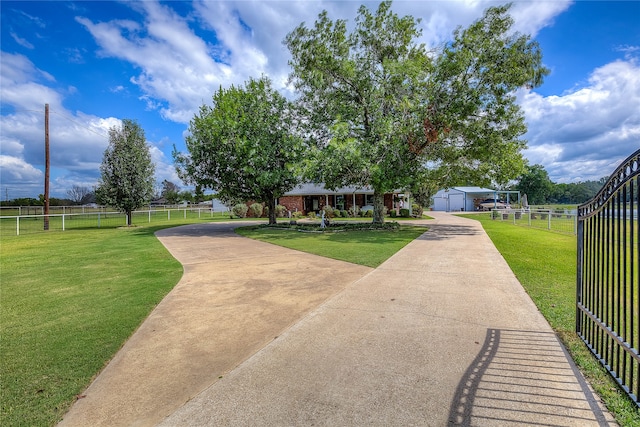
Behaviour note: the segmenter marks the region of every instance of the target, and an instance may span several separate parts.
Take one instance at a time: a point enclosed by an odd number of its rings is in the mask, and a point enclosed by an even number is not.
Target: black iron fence
[[[640,319],[639,278],[640,254],[639,250],[640,232],[638,221],[640,214],[638,177],[640,173],[640,149],[620,164],[599,193],[590,201],[578,207],[577,232],[577,297],[576,330],[583,341],[636,404],[640,407]]]

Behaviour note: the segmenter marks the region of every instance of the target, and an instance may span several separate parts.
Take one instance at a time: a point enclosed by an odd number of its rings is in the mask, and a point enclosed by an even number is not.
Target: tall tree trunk
[[[270,226],[271,224],[275,224],[277,223],[276,218],[276,207],[275,198],[271,197],[270,197],[268,201],[269,222]]]
[[[374,189],[373,201],[374,205],[373,218],[373,223],[377,223],[381,224],[384,223],[384,193],[380,192],[376,189]]]

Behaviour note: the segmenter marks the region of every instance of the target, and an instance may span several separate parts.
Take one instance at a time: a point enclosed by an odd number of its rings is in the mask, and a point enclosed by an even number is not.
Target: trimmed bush
[[[303,215],[301,211],[294,211],[296,212],[292,212],[292,218],[299,219],[303,217]]]
[[[241,204],[237,204],[232,208],[232,212],[234,216],[241,218],[245,218],[248,211],[248,207],[244,204],[240,203]]]
[[[264,210],[264,206],[262,204],[258,203],[254,203],[250,205],[250,208],[252,216],[256,218],[260,218],[262,215]]]
[[[395,218],[397,217],[397,213],[396,210],[391,210],[390,212],[390,216],[391,218]]]
[[[276,217],[282,218],[283,217],[284,217],[287,211],[287,209],[285,206],[277,204],[275,208],[276,213]]]
[[[341,216],[345,218],[347,218],[349,215],[349,213],[345,210],[341,210]]]
[[[327,205],[323,207],[323,211],[325,212],[325,217],[332,218],[334,217],[334,211],[332,207]]]
[[[323,229],[320,228],[320,224],[298,224],[291,220],[288,224],[284,223],[280,223],[276,225],[268,225],[266,224],[255,227],[260,228],[267,228],[272,227],[280,229],[289,229],[299,231],[333,232],[343,231],[380,230],[396,231],[400,229],[400,225],[396,222],[387,222],[380,224],[376,224],[371,222],[361,223],[332,223],[328,225]]]
[[[410,216],[410,210],[405,208],[401,208],[400,211],[400,217],[407,218],[411,217]]]
[[[353,206],[349,208],[349,216],[355,217],[359,216],[360,212],[360,208],[357,206]]]
[[[373,210],[368,210],[364,213],[364,217],[369,217],[367,218],[373,217]]]
[[[418,218],[422,217],[423,213],[423,207],[417,204],[412,204],[413,217],[418,217]]]
[[[310,219],[316,219],[316,213],[312,211],[313,212],[309,212],[307,216]]]

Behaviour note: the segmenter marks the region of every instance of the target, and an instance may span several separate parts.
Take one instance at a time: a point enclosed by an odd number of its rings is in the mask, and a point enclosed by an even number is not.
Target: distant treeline
[[[565,183],[554,184],[551,193],[548,197],[546,203],[561,204],[580,204],[588,201],[594,197],[606,182],[608,178],[603,178],[597,181],[589,181],[564,184]]]
[[[0,201],[0,206],[44,206],[44,200],[40,199],[32,198],[17,198],[12,200]],[[49,198],[49,206],[71,206],[79,204],[69,199],[53,198]]]
[[[580,204],[588,201],[596,195],[607,181],[609,177],[603,177],[596,181],[588,181],[572,183],[553,183],[550,179],[547,172],[542,165],[534,165],[528,167],[526,173],[521,176],[515,189],[519,190],[523,194],[527,194],[529,205],[560,204]]]

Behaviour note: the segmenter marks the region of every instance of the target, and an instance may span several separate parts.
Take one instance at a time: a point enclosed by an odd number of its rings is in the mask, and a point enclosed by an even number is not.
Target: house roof
[[[322,195],[328,195],[351,194],[355,193],[360,194],[373,194],[374,192],[372,188],[368,187],[357,187],[353,186],[347,187],[343,187],[333,190],[326,189],[323,184],[304,183],[297,186],[292,190],[283,194],[286,196],[299,196]]]
[[[496,190],[486,188],[478,187],[453,187],[454,189],[467,193],[494,193]]]

